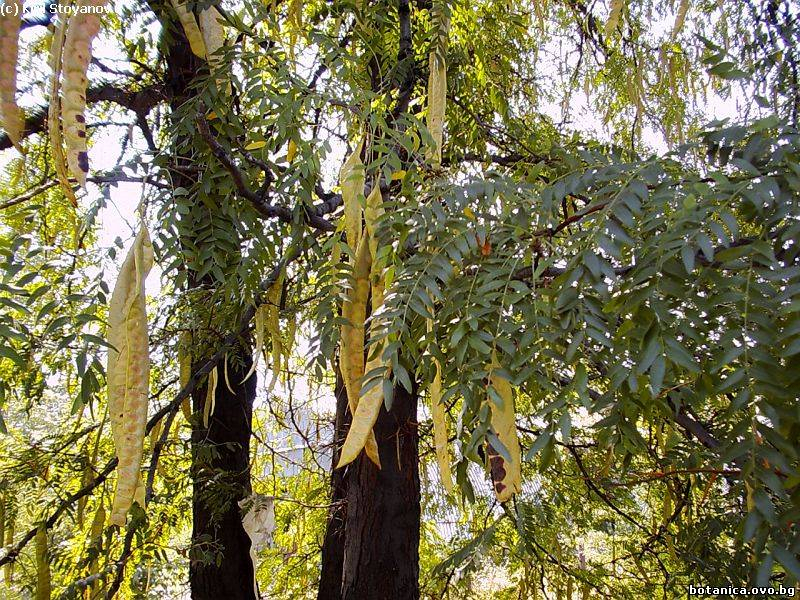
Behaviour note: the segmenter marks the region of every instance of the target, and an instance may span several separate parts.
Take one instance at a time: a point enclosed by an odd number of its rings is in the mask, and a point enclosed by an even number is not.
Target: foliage
[[[218,561],[213,544],[191,543],[190,425],[178,411],[178,339],[191,330],[194,361],[221,350],[269,294],[280,321],[268,345],[295,348],[276,387],[261,385],[253,431],[253,491],[277,496],[277,530],[257,576],[270,597],[313,597],[326,518],[331,455],[330,394],[343,321],[338,312],[354,276],[335,174],[363,136],[366,182],[379,182],[384,200],[374,260],[385,277],[386,297],[370,315],[368,359],[378,354],[391,369],[365,376],[392,403],[391,383],[428,393],[438,368],[454,446],[456,492],[444,494],[436,472],[429,414],[420,422],[424,516],[421,550],[421,591],[428,598],[534,597],[532,590],[617,597],[682,597],[688,584],[795,584],[800,576],[798,440],[800,433],[800,263],[797,13],[790,2],[513,2],[313,0],[222,4],[228,41],[186,98],[178,101],[165,78],[167,41],[184,33],[172,3],[135,3],[103,18],[102,49],[89,69],[90,184],[76,208],[59,186],[40,111],[25,104],[29,123],[25,157],[6,159],[0,204],[0,480],[7,556],[15,561],[2,593],[19,598],[36,588],[33,533],[46,520],[53,594],[67,599],[115,592],[130,598],[177,596],[184,587],[189,557]],[[150,289],[151,405],[143,475],[149,483],[148,506],[133,516],[126,531],[92,532],[92,516],[110,507],[113,446],[108,425],[105,371],[108,286],[132,237],[113,211],[130,220],[140,199],[153,239],[162,285]],[[491,423],[491,406],[502,402],[487,370],[497,356],[495,375],[511,383],[523,458],[521,494],[498,506],[486,481],[486,443],[507,454]],[[438,15],[448,14],[445,132],[441,165],[428,164],[434,140],[425,126],[429,55],[442,50]],[[19,89],[46,98],[50,30],[34,25],[22,37]],[[264,361],[255,373],[262,384],[273,378]],[[184,4],[196,13],[211,4],[201,0]]]

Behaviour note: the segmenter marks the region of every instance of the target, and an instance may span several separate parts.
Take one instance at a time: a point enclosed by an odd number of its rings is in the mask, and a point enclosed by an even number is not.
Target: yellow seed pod
[[[145,279],[153,265],[153,250],[147,230],[143,224],[123,264],[114,289],[109,307],[108,326],[108,338],[112,347],[109,351],[107,372],[108,386],[108,407],[116,453],[119,461],[116,487],[110,523],[123,527],[127,512],[133,500],[139,478],[147,416],[149,389],[149,346],[145,300]]]
[[[370,454],[374,451],[369,447],[374,437],[373,428],[384,400],[382,386],[379,382],[370,388],[359,400],[353,415],[352,422],[341,451],[340,458],[336,468],[344,466],[356,459],[363,448],[366,452],[368,457],[380,468],[380,464],[377,460],[377,448],[375,448],[375,458]],[[375,358],[367,362],[365,369],[367,373],[383,365],[380,351]]]
[[[6,505],[4,497],[0,496],[0,546],[4,543],[5,538],[6,518]]]
[[[606,37],[610,37],[617,28],[620,22],[624,5],[624,0],[612,0],[609,16],[604,28],[604,33]]]
[[[362,228],[362,209],[360,200],[363,193],[365,182],[364,166],[360,156],[363,145],[363,137],[357,144],[352,153],[341,167],[339,174],[339,180],[344,208],[344,220],[347,243],[353,251],[357,249]]]
[[[215,64],[219,63],[219,57],[214,56],[217,51],[224,45],[225,39],[224,29],[221,23],[222,16],[216,8],[212,6],[200,12],[199,19],[199,26],[203,40],[207,57],[210,63]]]
[[[441,163],[447,89],[446,73],[447,67],[446,63],[447,37],[449,29],[449,20],[442,14],[439,29],[439,34],[436,46],[429,54],[428,105],[427,120],[427,127],[434,141],[434,146],[428,157],[434,167],[438,167]]]
[[[674,39],[678,36],[683,29],[690,4],[689,0],[681,0],[678,10],[676,14],[676,19],[671,34],[671,38]]]
[[[105,524],[106,514],[102,501],[101,500],[99,506],[95,514],[90,528],[88,544],[99,551],[102,545],[102,536]],[[93,574],[97,571],[98,563],[97,556],[94,557],[88,566],[89,573]],[[90,587],[90,592],[88,595],[91,599],[92,595],[91,593],[95,590],[99,582],[93,582]]]
[[[51,596],[51,580],[48,556],[48,541],[46,525],[43,521],[38,527],[35,536],[35,556],[37,573],[36,592],[36,600],[50,600]]]
[[[81,482],[81,488],[85,487],[93,481],[94,477],[94,472],[91,460],[87,452],[84,452],[84,465]],[[79,528],[83,529],[84,523],[84,517],[86,505],[89,497],[86,495],[78,499],[77,506],[76,516]]]
[[[171,0],[174,9],[188,41],[193,54],[202,59],[206,59],[206,46],[200,28],[193,12],[191,12],[182,0]]]
[[[490,398],[492,427],[511,458],[510,462],[503,457],[498,450],[487,443],[487,457],[489,464],[492,481],[498,501],[505,502],[515,494],[521,492],[521,451],[516,426],[513,398],[513,392],[510,382],[493,372],[501,367],[494,353],[489,370],[489,382],[502,400],[502,406],[498,406],[494,400]]]
[[[373,313],[382,305],[385,289],[385,282],[383,270],[376,262],[378,251],[378,242],[376,232],[378,219],[385,213],[382,204],[382,197],[378,181],[376,181],[371,191],[366,200],[364,213],[365,227],[366,231],[369,236],[369,249],[372,262],[370,279],[372,287],[371,290]]]
[[[5,0],[2,7],[3,11],[0,17],[0,124],[7,134],[10,141],[21,151],[20,141],[23,130],[23,121],[22,114],[16,102],[17,82],[17,76],[16,71],[18,55],[18,41],[20,25],[23,12],[23,2],[19,0]]]
[[[269,305],[265,303],[260,305],[256,310],[254,318],[254,325],[255,343],[253,351],[253,361],[250,369],[243,379],[244,383],[252,374],[256,369],[264,347],[264,339],[265,335],[267,314],[269,311]]]
[[[218,380],[218,370],[215,366],[208,375],[207,382],[206,397],[203,409],[203,426],[207,429],[210,418],[213,414],[215,406],[215,397]]]
[[[69,18],[63,50],[63,89],[61,102],[63,133],[67,151],[67,163],[70,171],[81,186],[85,185],[88,166],[85,114],[87,81],[87,71],[91,56],[91,45],[100,28],[100,16],[92,10],[105,4],[105,0],[77,0],[76,5],[77,12]],[[88,12],[81,12],[82,8]]]
[[[340,337],[340,366],[345,385],[350,409],[355,418],[360,401],[360,381],[365,372],[364,356],[365,344],[365,326],[367,302],[369,297],[371,261],[369,250],[369,236],[366,232],[361,238],[356,253],[353,271],[353,285],[342,307],[342,316],[348,322],[342,325]],[[371,426],[364,439],[355,451],[351,444],[350,450],[356,453],[348,460],[343,463],[344,453],[340,459],[340,466],[352,461],[366,444],[367,456],[379,467],[380,461],[376,442]]]
[[[11,546],[14,542],[15,522],[13,511],[7,505],[6,510],[6,521],[4,545],[7,547]],[[4,578],[6,586],[10,586],[13,582],[13,562],[9,562],[4,565]]]
[[[101,536],[105,525],[106,514],[104,506],[102,502],[101,502],[94,516],[90,529],[90,544],[99,544],[101,540]]]
[[[192,336],[190,331],[183,331],[180,336],[178,348],[179,376],[179,385],[181,390],[185,389],[191,378],[191,363],[192,359],[191,352],[191,344]],[[181,402],[181,410],[187,422],[191,420],[192,413],[191,404],[191,400],[188,396]]]
[[[145,485],[143,479],[140,474],[139,480],[138,478],[136,489],[134,495],[133,502],[137,503],[140,508],[144,509],[146,505],[145,500]]]
[[[441,366],[438,360],[434,356],[435,374],[430,387],[431,410],[433,426],[435,454],[443,485],[447,493],[451,493],[453,489],[451,466],[448,444],[448,431],[445,406],[442,402],[442,389]],[[432,332],[432,321],[428,319],[428,331]]]
[[[50,103],[48,107],[48,132],[51,145],[56,176],[65,195],[73,207],[77,207],[77,200],[69,180],[66,158],[64,151],[60,117],[61,109],[60,86],[62,71],[62,58],[66,32],[66,19],[59,17],[54,30],[50,53],[51,78],[50,83]]]
[[[282,369],[282,363],[286,362],[285,367],[288,368],[288,356],[284,362],[283,340],[280,328],[280,305],[285,275],[283,270],[267,291],[263,308],[263,327],[265,328],[270,340],[272,360],[272,377],[267,387],[267,395],[271,395]]]

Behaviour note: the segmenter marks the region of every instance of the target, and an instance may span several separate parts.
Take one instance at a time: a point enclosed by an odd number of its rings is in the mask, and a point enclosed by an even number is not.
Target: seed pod
[[[690,4],[689,0],[681,0],[678,10],[676,14],[676,18],[671,34],[671,38],[674,39],[679,35],[683,28]]]
[[[185,3],[180,0],[171,0],[174,9],[177,15],[193,53],[200,58],[206,59],[206,46],[200,28],[193,12],[189,10]]]
[[[371,387],[359,400],[353,415],[352,422],[341,451],[340,458],[336,468],[342,467],[356,459],[361,450],[365,449],[369,458],[380,468],[380,464],[372,455],[373,450],[369,447],[374,437],[373,428],[384,400],[382,387],[380,383]],[[367,362],[365,370],[368,373],[384,365],[381,358],[381,351],[375,358]],[[377,447],[374,451],[377,458]]]
[[[449,25],[449,18],[445,11],[446,9],[437,2],[434,6],[434,20],[437,26],[434,46],[429,55],[428,105],[427,120],[427,127],[434,141],[434,146],[428,157],[434,167],[438,167],[441,163],[447,89],[446,72],[447,68],[446,59],[448,45]]]
[[[134,493],[133,502],[137,503],[140,508],[144,509],[146,505],[145,498],[145,484],[140,474],[138,479],[136,488]]]
[[[2,5],[3,11],[0,17],[0,123],[8,136],[9,140],[21,151],[20,141],[23,130],[23,121],[22,114],[16,102],[17,82],[16,70],[18,57],[18,41],[20,25],[23,12],[23,2],[19,0],[5,0]]]
[[[250,369],[243,379],[242,383],[246,382],[256,369],[264,347],[264,338],[266,326],[266,320],[269,309],[269,305],[265,303],[260,305],[256,310],[254,318],[254,325],[255,343],[253,351],[253,361]]]
[[[366,200],[364,213],[365,227],[366,231],[369,236],[369,249],[372,262],[370,279],[371,277],[371,292],[373,313],[382,305],[384,294],[385,282],[383,270],[377,263],[378,246],[377,233],[377,222],[384,213],[380,188],[379,181],[376,181],[371,191]]]
[[[179,384],[182,391],[187,386],[191,378],[191,354],[190,350],[192,337],[190,331],[185,331],[181,333],[178,348],[179,376]],[[188,396],[181,402],[181,410],[187,422],[190,422],[192,414],[190,398]]]
[[[51,596],[51,580],[48,556],[48,541],[46,525],[43,521],[37,528],[35,539],[35,556],[37,573],[36,594],[36,600],[50,600]]]
[[[220,21],[222,17],[219,12],[215,7],[212,6],[200,12],[199,19],[199,27],[202,34],[204,44],[207,58],[212,64],[217,64],[220,58],[213,55],[224,45],[224,31]]]
[[[362,212],[360,197],[363,193],[365,183],[364,166],[360,156],[363,145],[363,137],[358,143],[350,156],[341,167],[339,175],[339,180],[344,208],[344,220],[347,243],[353,251],[357,249],[362,228]]]
[[[360,403],[360,381],[365,372],[364,358],[366,309],[369,293],[369,279],[371,264],[369,249],[369,236],[366,232],[361,238],[356,253],[353,274],[353,285],[342,305],[342,316],[348,322],[342,325],[340,337],[340,365],[348,398],[348,404],[353,415],[354,424],[350,426],[352,432]],[[343,448],[338,467],[351,462],[365,446],[368,457],[379,467],[380,461],[377,446],[370,424],[368,431],[363,432],[364,439],[357,442],[350,442],[349,451],[352,455],[346,462]],[[349,431],[347,439],[352,437]]]
[[[606,37],[611,36],[618,26],[620,22],[623,8],[624,8],[624,0],[612,0],[609,16],[604,28],[604,33]]]
[[[62,59],[66,33],[66,19],[59,17],[54,30],[50,53],[51,78],[50,83],[50,103],[48,109],[48,132],[51,145],[56,176],[63,191],[73,207],[77,207],[77,201],[69,179],[63,144],[63,140],[60,117],[61,110],[60,85],[62,70]]]
[[[81,488],[85,487],[91,483],[94,477],[94,472],[91,459],[88,452],[84,451],[82,458],[83,466],[81,484]],[[85,495],[78,499],[76,515],[79,528],[82,529],[84,524],[84,515],[88,496]]]
[[[441,366],[438,359],[434,357],[435,375],[430,387],[431,409],[433,425],[435,454],[443,485],[447,493],[451,493],[453,489],[451,466],[448,445],[448,432],[445,407],[441,400],[442,394]],[[432,321],[427,320],[428,331],[433,332]]]
[[[218,370],[215,366],[208,375],[207,381],[206,396],[203,409],[203,426],[207,429],[210,418],[213,414],[215,406],[215,395],[218,382]]]
[[[108,338],[112,347],[109,351],[107,372],[108,384],[108,404],[113,437],[117,456],[119,461],[117,481],[110,522],[120,527],[124,525],[127,512],[133,500],[139,478],[147,416],[149,388],[149,348],[145,299],[145,279],[153,264],[153,250],[147,230],[143,224],[123,264],[113,292],[109,308]]]
[[[6,507],[5,498],[2,496],[0,496],[0,547],[4,544],[5,539],[6,519]]]
[[[10,504],[6,504],[6,521],[4,545],[8,547],[14,544],[15,523],[15,517],[12,506]],[[9,562],[4,565],[4,578],[6,586],[10,586],[13,582],[13,562]]]
[[[489,396],[491,408],[491,425],[508,454],[510,461],[503,457],[498,450],[488,442],[486,452],[489,463],[491,476],[498,501],[505,502],[510,499],[512,495],[521,491],[521,450],[517,433],[513,399],[513,391],[510,382],[494,372],[501,367],[494,354],[489,370],[489,383],[502,401],[502,406],[498,406],[497,402]]]
[[[101,501],[92,521],[90,528],[88,545],[96,550],[88,566],[88,570],[90,574],[96,573],[98,568],[98,558],[102,549],[102,535],[104,530],[106,515],[105,509]],[[98,581],[93,581],[88,589],[87,597],[92,598],[93,594],[100,584]]]
[[[91,9],[105,5],[105,0],[78,0],[76,5],[77,12],[69,19],[63,53],[63,91],[61,104],[62,112],[62,120],[67,151],[67,163],[71,172],[81,186],[85,185],[88,168],[85,115],[87,80],[87,71],[91,56],[91,45],[100,28],[100,16]],[[80,12],[85,8],[88,12]]]

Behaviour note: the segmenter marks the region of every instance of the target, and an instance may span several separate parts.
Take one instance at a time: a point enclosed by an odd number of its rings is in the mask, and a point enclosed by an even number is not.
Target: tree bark
[[[391,411],[387,411],[382,407],[374,429],[378,445],[382,468],[378,469],[364,454],[348,467],[347,480],[344,556],[341,600],[417,600],[419,596],[419,581],[420,488],[418,463],[417,395],[399,386],[395,388]]]
[[[192,600],[255,600],[253,565],[249,553],[251,542],[243,527],[238,502],[250,493],[249,446],[251,434],[253,404],[256,388],[256,375],[241,383],[252,362],[251,350],[247,341],[241,339],[239,348],[228,352],[226,381],[223,365],[218,366],[219,382],[215,392],[213,413],[209,419],[207,428],[203,426],[202,417],[206,394],[204,388],[193,394],[192,450],[193,524],[189,579]],[[174,114],[195,94],[197,77],[206,69],[205,64],[193,55],[180,25],[174,23],[166,52],[167,71],[166,86],[171,108]],[[183,168],[194,163],[191,140],[179,140],[175,142],[177,164]],[[190,189],[196,182],[183,171],[176,170],[172,175],[175,186]],[[213,287],[219,283],[208,277],[201,281],[191,272],[187,280],[190,289],[202,286]],[[194,227],[188,223],[182,234],[190,245],[198,245],[193,238]],[[164,23],[168,23],[168,13],[159,13]],[[230,260],[238,260],[235,255]]]
[[[321,572],[317,600],[342,600],[342,576],[344,557],[344,533],[346,518],[346,469],[332,469],[338,461],[341,447],[346,436],[351,419],[348,409],[346,389],[339,370],[337,368],[335,392],[336,401],[332,461],[330,508],[328,514],[327,526],[322,548]]]
[[[248,351],[242,361],[228,360],[228,379],[233,390],[229,390],[220,367],[220,380],[216,389],[214,410],[205,429],[202,424],[202,416],[205,399],[205,390],[193,396],[194,419],[192,437],[193,516],[192,551],[190,558],[190,579],[192,600],[255,600],[253,565],[249,556],[250,540],[243,527],[238,501],[250,494],[249,445],[251,434],[252,409],[256,388],[256,376],[251,376],[244,384],[240,383],[249,369],[251,361]]]

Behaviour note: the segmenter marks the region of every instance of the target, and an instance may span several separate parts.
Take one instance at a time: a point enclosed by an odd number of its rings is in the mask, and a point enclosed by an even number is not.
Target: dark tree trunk
[[[418,464],[417,397],[399,386],[395,389],[391,412],[382,408],[374,429],[378,445],[382,468],[378,469],[363,453],[354,463],[347,467],[346,495],[347,509],[345,527],[344,556],[341,600],[417,600],[419,596],[419,581],[420,488]]]
[[[225,380],[223,364],[218,367],[219,382],[216,388],[214,410],[205,429],[202,423],[205,389],[198,390],[193,396],[192,465],[193,495],[193,524],[189,579],[192,600],[251,600],[255,599],[253,567],[249,554],[250,540],[243,528],[238,501],[250,494],[249,444],[251,435],[252,409],[256,386],[256,375],[251,376],[246,383],[241,383],[251,364],[251,351],[244,339],[239,347],[228,352],[228,385]],[[205,64],[193,55],[180,25],[173,24],[166,54],[167,69],[166,88],[171,109],[175,112],[195,94],[197,77],[206,69]],[[175,143],[177,165],[184,168],[193,163],[191,140],[179,139]],[[191,189],[195,183],[185,171],[175,170],[171,175],[176,186]],[[197,247],[192,223],[185,223],[181,231],[181,241]],[[218,283],[208,277],[199,282],[193,273],[188,273],[189,289],[201,286],[212,288]],[[164,23],[168,22],[171,12],[160,13]],[[196,362],[202,362],[206,357],[200,356]]]
[[[342,600],[342,575],[344,556],[344,532],[346,517],[346,469],[332,469],[331,478],[331,505],[329,511],[326,532],[322,548],[321,574],[318,592],[318,600]],[[341,446],[345,438],[351,418],[348,409],[346,390],[339,370],[337,369],[335,393],[336,401],[336,412],[334,428],[332,467],[338,462]]]
[[[253,566],[249,555],[250,540],[243,527],[238,502],[250,493],[249,448],[251,433],[252,410],[256,387],[256,378],[252,375],[245,384],[240,383],[249,369],[251,360],[248,354],[242,361],[228,360],[228,377],[233,393],[228,389],[219,366],[220,380],[216,389],[214,410],[209,419],[207,430],[201,425],[205,395],[204,390],[194,395],[193,408],[195,413],[192,437],[193,453],[193,512],[192,553],[190,564],[190,579],[192,600],[252,600],[256,597],[253,584]]]

